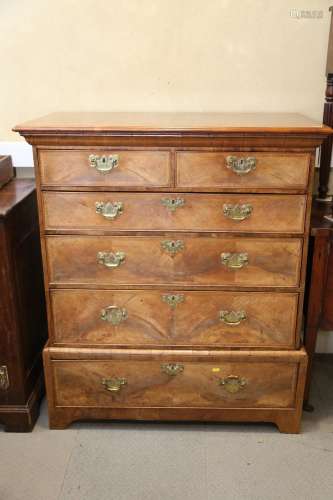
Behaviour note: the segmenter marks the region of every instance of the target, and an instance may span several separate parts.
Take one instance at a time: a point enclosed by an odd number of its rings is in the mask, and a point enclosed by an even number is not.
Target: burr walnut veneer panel
[[[301,116],[287,114],[179,113],[58,113],[15,127],[34,147],[49,328],[49,345],[43,350],[51,428],[64,428],[74,420],[89,419],[180,420],[273,422],[284,432],[299,432],[301,417],[307,356],[301,347],[300,333],[309,224],[309,211],[316,149],[332,130]]]
[[[77,344],[88,345],[142,346],[209,346],[216,347],[294,348],[299,295],[294,293],[191,291],[131,290],[51,290],[51,303],[54,331],[51,337],[55,344],[73,345]]]
[[[302,234],[304,230],[304,222],[306,206],[306,197],[299,195],[237,195],[207,194],[161,193],[111,193],[107,195],[98,193],[43,192],[43,198],[46,231],[64,231],[101,230],[105,232],[122,231],[199,231],[210,232],[214,231],[235,232],[293,233]]]
[[[302,247],[302,240],[295,238],[280,238],[214,237],[210,236],[196,237],[182,236],[181,239],[171,234],[166,237],[145,236],[48,236],[46,240],[50,282],[56,285],[68,285],[77,284],[86,285],[113,286],[130,284],[159,286],[176,284],[186,286],[234,286],[299,287],[299,282]],[[221,255],[246,254],[248,262],[233,269],[222,263]],[[116,255],[121,252],[125,258],[117,267],[107,267],[100,259],[100,255]],[[173,246],[170,252],[162,246],[169,242],[180,249],[174,253]]]

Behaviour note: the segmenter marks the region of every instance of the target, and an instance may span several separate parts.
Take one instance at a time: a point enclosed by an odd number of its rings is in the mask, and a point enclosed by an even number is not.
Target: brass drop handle
[[[98,201],[95,203],[96,213],[100,214],[105,218],[109,220],[113,220],[114,219],[119,215],[123,213],[123,203],[121,202],[104,202]]]
[[[246,158],[234,156],[227,156],[226,159],[226,167],[231,170],[238,175],[245,175],[256,169],[256,161],[257,161],[255,157],[246,157]]]
[[[161,248],[172,255],[173,256],[177,253],[183,250],[185,246],[184,242],[181,240],[163,240],[161,243]]]
[[[231,269],[240,269],[247,265],[248,263],[248,254],[246,253],[231,253],[225,252],[227,253],[221,253],[221,263],[227,267]]]
[[[123,252],[98,252],[97,255],[97,261],[98,263],[103,265],[108,268],[114,268],[119,267],[122,262],[124,262],[125,258],[125,253]]]
[[[178,374],[182,373],[184,370],[184,366],[183,364],[175,363],[164,363],[162,364],[161,365],[161,370],[164,374],[165,373],[170,376],[175,376]]]
[[[247,318],[245,311],[233,311],[221,310],[219,314],[220,318],[220,322],[221,321],[227,325],[232,326],[236,326],[240,324],[241,322],[246,320]]]
[[[6,365],[2,365],[1,367],[0,365],[0,390],[6,391],[9,387],[10,383],[9,384],[9,379],[8,370]]]
[[[113,154],[108,156],[106,155],[98,156],[100,155],[91,154],[89,157],[89,161],[90,167],[94,168],[99,172],[103,174],[107,174],[119,166],[119,155],[117,154]]]
[[[119,324],[123,321],[127,319],[128,315],[127,311],[125,308],[121,308],[116,306],[110,306],[106,307],[101,310],[100,318],[104,321],[106,321],[110,323],[115,326]]]
[[[175,212],[176,209],[184,206],[185,204],[185,200],[186,199],[177,197],[178,198],[162,198],[161,201],[162,205],[166,207],[170,212]]]
[[[223,207],[223,212],[224,216],[230,219],[237,221],[242,221],[250,217],[253,211],[253,207],[249,204],[224,204]]]
[[[236,393],[247,385],[248,382],[244,378],[234,375],[230,375],[224,378],[218,380],[219,385],[223,386],[226,391],[232,394]]]
[[[111,378],[109,379],[102,379],[102,384],[105,388],[107,390],[111,392],[119,392],[123,386],[127,384],[127,382],[126,378]]]

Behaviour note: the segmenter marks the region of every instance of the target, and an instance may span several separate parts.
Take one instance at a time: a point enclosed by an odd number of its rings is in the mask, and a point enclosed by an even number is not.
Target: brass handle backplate
[[[175,363],[163,363],[165,364],[161,364],[161,370],[162,372],[168,374],[166,375],[174,376],[183,372],[184,370],[184,366],[183,364]]]
[[[240,269],[247,265],[248,263],[248,254],[246,253],[231,253],[225,252],[227,253],[221,253],[221,263],[227,267],[231,269]]]
[[[238,325],[243,321],[247,319],[247,315],[246,315],[245,311],[231,311],[221,310],[219,314],[220,316],[220,320],[227,325],[233,326],[237,326]]]
[[[119,267],[121,263],[125,260],[125,253],[123,252],[98,252],[97,255],[97,259],[98,263],[103,265],[108,268],[114,268]]]
[[[166,207],[169,211],[173,212],[178,208],[182,207],[185,205],[185,201],[184,198],[180,198],[178,197],[176,198],[162,198],[161,201],[162,205]]]
[[[253,207],[249,204],[224,204],[223,207],[223,214],[228,218],[237,221],[242,221],[248,218],[249,218],[253,211]]]
[[[122,387],[123,386],[127,384],[127,380],[124,378],[112,378],[108,379],[102,379],[102,384],[105,388],[107,390],[111,392],[119,392]]]
[[[226,161],[226,167],[234,172],[239,175],[243,175],[247,174],[256,169],[256,157],[239,158],[235,156],[227,156]]]
[[[123,213],[123,203],[121,202],[107,202],[105,203],[99,201],[95,203],[96,211],[96,213],[100,214],[105,218],[109,220],[113,220],[114,219],[119,215]]]
[[[183,250],[185,246],[184,242],[181,240],[163,240],[161,243],[161,248],[172,255],[173,256],[177,253]]]
[[[219,385],[223,386],[227,392],[234,394],[235,393],[242,389],[247,385],[247,381],[243,378],[238,376],[232,375],[230,375],[225,378],[221,379],[219,379]]]
[[[171,308],[175,308],[178,304],[182,303],[185,299],[184,295],[182,294],[165,294],[161,296],[163,302],[167,303]]]
[[[103,174],[107,174],[113,170],[113,169],[118,167],[119,163],[119,155],[115,154],[107,156],[105,155],[100,156],[93,154],[92,153],[89,157],[89,162],[90,166],[94,168],[98,171]]]
[[[8,389],[10,384],[9,383],[9,379],[8,370],[6,365],[2,365],[1,367],[0,365],[0,390],[4,390],[4,391]]]
[[[123,321],[127,319],[128,315],[127,311],[125,308],[121,308],[116,306],[109,306],[101,310],[101,316],[100,314],[101,319],[110,323],[113,325],[117,325]]]

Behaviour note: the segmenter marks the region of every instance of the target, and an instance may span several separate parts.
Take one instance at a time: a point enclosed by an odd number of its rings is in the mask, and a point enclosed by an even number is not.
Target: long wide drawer
[[[42,185],[70,187],[84,187],[88,188],[97,187],[109,188],[109,190],[123,188],[167,187],[171,185],[170,156],[169,151],[117,150],[62,149],[56,150],[40,149],[38,153],[41,181]]]
[[[226,152],[178,151],[177,156],[177,187],[182,188],[192,188],[199,191],[222,190],[227,188],[240,190],[255,189],[263,191],[306,189],[308,184],[310,161],[310,155],[303,153],[288,153]]]
[[[94,230],[99,229],[105,231],[157,230],[198,231],[228,231],[280,233],[303,233],[306,204],[306,196],[294,195],[234,195],[198,194],[152,193],[148,194],[138,193],[93,193],[43,192],[45,228],[49,230],[71,231],[76,230]]]
[[[65,354],[51,347],[51,359],[47,377],[52,377],[54,390],[54,403],[56,407],[123,408],[143,407],[240,408],[294,408],[296,404],[296,391],[299,365],[307,363],[304,351],[277,351],[276,353],[234,352],[232,356],[229,351],[187,354],[182,351],[131,352],[125,351],[87,352],[82,350],[67,349]]]
[[[290,293],[194,291],[120,290],[52,290],[50,295],[53,323],[52,342],[58,344],[132,346],[158,346],[225,347],[280,348],[290,349],[295,347],[295,337],[297,314],[298,294]]]
[[[262,238],[203,236],[205,237],[186,236],[182,237],[132,236],[47,236],[46,241],[49,280],[51,284],[65,286],[96,285],[114,287],[118,285],[149,285],[168,286],[174,284],[188,286],[266,286],[297,287],[299,283],[302,247],[303,239],[293,238]]]

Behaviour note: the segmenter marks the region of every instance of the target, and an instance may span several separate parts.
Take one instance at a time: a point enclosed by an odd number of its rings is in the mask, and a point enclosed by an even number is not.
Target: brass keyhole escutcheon
[[[184,370],[184,365],[179,363],[164,363],[162,364],[161,365],[161,370],[164,374],[165,373],[170,376],[175,376],[183,372]]]
[[[163,240],[161,243],[161,248],[173,256],[177,253],[182,251],[183,249],[184,251],[185,246],[184,242],[181,240]]]

